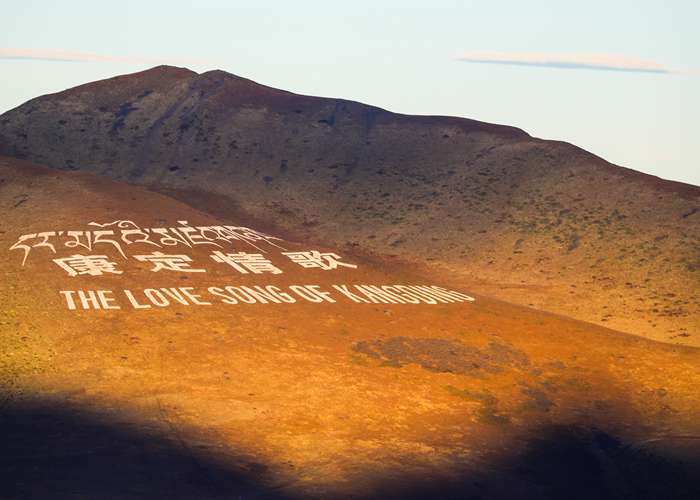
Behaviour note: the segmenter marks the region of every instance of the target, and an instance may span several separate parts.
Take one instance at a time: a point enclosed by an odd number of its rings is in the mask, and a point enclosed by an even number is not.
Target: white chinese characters
[[[334,253],[322,253],[317,250],[310,250],[312,251],[298,252],[282,252],[282,254],[288,256],[292,261],[305,268],[319,268],[323,270],[330,270],[335,269],[340,266],[351,268],[357,268],[357,265],[340,262],[341,257]]]
[[[67,272],[69,276],[74,277],[80,275],[87,275],[96,276],[108,273],[113,274],[122,274],[122,271],[116,270],[116,264],[110,261],[106,255],[84,255],[76,254],[65,258],[53,259],[53,261]]]
[[[282,274],[283,270],[261,253],[252,253],[240,252],[226,253],[217,250],[210,254],[210,258],[215,262],[227,265],[239,273],[244,274]],[[123,274],[117,263],[112,261],[105,255],[89,255],[75,254],[68,257],[53,259],[53,262],[63,269],[72,277],[80,275],[98,276],[105,274]],[[150,271],[154,272],[167,271],[189,273],[204,273],[206,269],[195,266],[194,261],[190,256],[183,254],[166,254],[159,251],[155,251],[149,254],[133,255],[134,259],[151,265]],[[333,270],[341,267],[356,269],[357,265],[341,261],[341,256],[335,253],[316,250],[294,252],[282,252],[291,262],[307,269],[317,269],[325,271]]]
[[[224,263],[229,265],[240,273],[245,274],[251,273],[258,274],[266,272],[274,274],[281,274],[283,271],[272,264],[272,262],[259,253],[248,253],[242,252],[225,254],[219,251],[216,251],[210,255],[213,260],[220,263]]]
[[[192,258],[186,255],[167,255],[157,251],[149,255],[138,255],[134,256],[135,259],[140,261],[153,263],[154,267],[150,270],[156,272],[162,270],[167,270],[185,272],[206,272],[206,269],[194,269],[190,268],[190,262],[192,262]]]

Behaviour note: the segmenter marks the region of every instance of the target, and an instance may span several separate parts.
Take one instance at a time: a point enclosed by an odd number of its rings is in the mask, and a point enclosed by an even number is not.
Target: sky
[[[568,141],[616,164],[668,179],[700,185],[700,28],[700,1],[632,1],[441,1],[267,1],[263,2],[221,1],[60,1],[5,1],[2,6],[3,29],[0,33],[0,113],[9,110],[34,97],[91,81],[145,69],[160,64],[171,64],[199,71],[221,69],[271,86],[299,93],[355,100],[401,113],[457,116],[516,126],[537,137]]]

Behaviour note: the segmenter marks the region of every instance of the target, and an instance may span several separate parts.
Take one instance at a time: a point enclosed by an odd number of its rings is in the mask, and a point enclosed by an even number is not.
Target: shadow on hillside
[[[515,448],[522,444],[521,450],[480,465],[481,472],[462,475],[456,479],[452,476],[426,478],[398,476],[389,482],[381,482],[375,488],[378,498],[493,500],[497,499],[538,500],[700,500],[700,440],[694,437],[670,437],[651,443],[625,443],[600,430],[574,426],[549,426],[537,432],[536,437],[520,443],[513,443]],[[656,448],[659,444],[671,446],[660,453]]]
[[[174,436],[165,436],[143,430],[132,423],[81,409],[60,407],[40,402],[18,404],[11,403],[0,411],[0,499],[105,499],[109,498],[186,499],[284,498],[282,494],[264,487],[260,480],[266,469],[265,465],[232,459],[243,466],[229,465],[205,452],[184,445]]]
[[[194,450],[172,437],[147,432],[131,423],[93,412],[36,403],[7,405],[0,413],[0,499],[132,498],[155,499],[203,499],[284,498],[284,494],[262,484],[267,466],[236,458],[224,461],[203,450]],[[458,475],[443,475],[434,467],[419,477],[402,475],[400,470],[368,479],[370,495],[363,491],[355,497],[385,498],[488,499],[551,499],[584,500],[641,499],[697,500],[700,496],[700,441],[685,442],[679,437],[679,443],[671,443],[674,457],[665,452],[660,454],[647,444],[624,443],[603,431],[577,427],[548,427],[534,434],[535,438],[512,443],[514,451],[507,456],[480,462],[475,470]]]

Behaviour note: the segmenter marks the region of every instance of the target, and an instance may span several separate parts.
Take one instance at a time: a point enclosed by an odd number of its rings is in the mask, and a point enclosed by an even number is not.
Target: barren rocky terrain
[[[167,194],[218,217],[244,216],[290,237],[323,243],[435,276],[474,292],[666,342],[700,346],[700,187],[663,180],[613,165],[570,144],[533,138],[519,129],[460,118],[400,115],[352,101],[304,96],[266,87],[220,70],[198,74],[185,69],[163,66],[146,71],[96,82],[32,100],[0,116],[0,153],[58,169],[91,172]]]
[[[475,300],[420,300],[398,285],[448,288],[464,295],[470,292],[388,258],[378,260],[292,238],[254,238],[255,219],[221,219],[164,195],[83,172],[61,172],[7,157],[0,159],[0,234],[2,282],[0,289],[0,498],[192,499],[279,498],[688,499],[698,499],[700,351],[696,348],[659,342],[475,294]],[[210,257],[211,251],[260,252],[284,272],[245,273]],[[393,298],[414,296],[410,303],[382,300],[352,301],[331,285],[393,285]],[[285,258],[285,253],[311,249],[334,253],[350,267],[307,268]],[[274,285],[297,300],[232,301],[223,289]],[[138,259],[153,252],[190,257],[178,267],[154,270],[155,262]],[[218,230],[208,229],[195,240],[168,228],[227,227],[237,228],[226,241],[215,238]],[[335,301],[312,302],[291,290],[302,283],[330,292]],[[103,266],[80,267],[78,255],[100,257]],[[139,307],[128,301],[124,290],[130,290]],[[62,292],[73,291],[74,308]],[[78,297],[77,290],[103,295]],[[167,231],[174,239],[156,239]]]

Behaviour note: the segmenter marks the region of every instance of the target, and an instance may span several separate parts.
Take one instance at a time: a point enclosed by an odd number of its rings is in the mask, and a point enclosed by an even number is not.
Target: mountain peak
[[[162,74],[180,74],[197,75],[197,73],[189,68],[170,65],[162,64],[136,73],[132,73],[132,75],[145,74],[155,73]]]
[[[281,94],[290,95],[291,93],[271,87],[269,87],[244,77],[219,69],[209,70],[198,75],[195,80],[225,87],[228,91],[232,91],[239,95],[243,92],[248,94],[263,95],[279,95]]]

